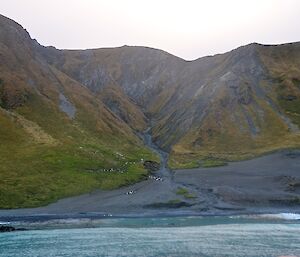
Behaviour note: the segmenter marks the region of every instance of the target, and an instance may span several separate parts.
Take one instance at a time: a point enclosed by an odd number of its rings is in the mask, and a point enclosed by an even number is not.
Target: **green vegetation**
[[[193,199],[197,197],[195,195],[191,193],[185,188],[180,187],[180,188],[177,189],[176,193],[177,195],[181,195],[188,199]]]
[[[299,90],[300,88],[300,79],[298,78],[292,78],[292,81],[295,87],[296,86]]]
[[[141,149],[126,152],[125,159],[119,160],[114,151],[110,151],[100,146],[96,146],[92,147],[87,145],[80,146],[56,146],[52,147],[38,146],[24,146],[20,148],[2,145],[0,147],[1,162],[0,171],[0,208],[29,207],[40,206],[57,200],[63,197],[75,195],[88,192],[94,189],[111,189],[137,182],[145,178],[147,174],[140,162],[140,158],[149,159],[152,155]],[[94,169],[103,167],[116,169],[122,166],[122,173],[117,171],[109,172],[90,172]],[[94,149],[98,149],[97,153]]]
[[[188,169],[199,168],[199,161],[194,159],[190,159],[186,161],[181,161],[175,157],[171,155],[169,159],[168,166],[172,169]]]
[[[293,122],[299,126],[300,124],[300,81],[299,79],[294,77],[289,80],[289,79],[284,76],[283,76],[276,78],[277,86],[277,90],[276,91],[278,104],[288,117],[290,117]]]
[[[280,104],[283,109],[284,109],[286,113],[291,119],[295,124],[300,125],[300,99],[296,99],[292,101],[280,100]]]
[[[170,159],[169,164],[170,167],[174,169],[190,169],[202,167],[203,168],[208,168],[215,167],[224,166],[228,164],[228,161],[221,159],[210,157],[203,157],[202,159],[198,160],[193,159],[185,161],[186,162],[177,162],[178,160],[175,161],[174,158]]]
[[[180,141],[174,146],[170,155],[169,166],[174,169],[205,167],[213,167],[226,165],[227,162],[244,160],[253,158],[280,150],[287,149],[296,149],[300,147],[300,134],[296,131],[292,131],[275,110],[261,99],[255,99],[264,110],[263,120],[255,115],[257,115],[253,107],[247,106],[247,111],[259,129],[259,133],[252,135],[246,130],[244,132],[239,130],[238,126],[233,126],[229,119],[230,113],[225,113],[221,116],[224,120],[222,130],[218,132],[213,120],[203,121],[205,126],[213,128],[214,134],[210,136],[206,134],[207,128],[193,130],[190,132]],[[295,98],[285,98],[283,94],[277,93],[280,106],[287,116],[290,117],[293,123],[300,126],[300,95]],[[197,148],[193,146],[193,142],[195,142],[201,137],[201,146]],[[241,127],[247,128],[248,124],[240,118]]]
[[[200,166],[206,168],[214,167],[223,166],[227,165],[227,162],[224,160],[217,159],[211,158],[207,158],[209,159],[205,159],[201,161],[200,162]]]
[[[134,183],[147,178],[147,172],[141,163],[141,159],[157,161],[158,157],[148,149],[132,135],[124,135],[119,131],[112,127],[110,132],[107,132],[95,124],[96,117],[84,113],[84,109],[78,111],[76,120],[68,120],[65,115],[54,107],[45,104],[37,98],[31,96],[31,101],[25,106],[18,109],[18,113],[10,112],[0,108],[0,201],[0,208],[10,208],[35,207],[48,204],[62,198],[89,192],[96,189],[108,190]]]
[[[4,82],[3,79],[0,78],[0,107],[4,108],[5,106],[5,104],[2,98],[3,98],[3,91],[2,86]]]
[[[197,156],[190,156],[186,157],[185,155],[181,156],[180,155],[172,156],[171,154],[171,158],[169,160],[169,167],[172,169],[185,169],[204,168],[209,168],[223,166],[227,165],[230,160],[220,159],[219,160],[217,156],[215,159],[210,157],[195,155]]]

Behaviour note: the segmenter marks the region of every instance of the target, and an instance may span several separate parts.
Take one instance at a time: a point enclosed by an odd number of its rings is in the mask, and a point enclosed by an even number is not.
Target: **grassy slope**
[[[77,83],[58,71],[53,70],[60,83],[61,90],[76,107],[76,119],[70,120],[58,107],[58,90],[53,84],[44,82],[41,77],[41,88],[38,89],[43,95],[30,88],[26,88],[26,100],[14,108],[0,109],[0,204],[0,208],[10,208],[31,207],[44,205],[64,197],[80,194],[96,189],[112,189],[144,179],[147,174],[140,160],[157,160],[156,156],[143,146],[142,142],[135,136],[130,128],[111,113],[107,109],[103,104]],[[104,169],[120,169],[124,173],[102,171]],[[13,93],[11,97],[13,102],[18,102],[20,97]],[[7,79],[3,78],[2,85],[6,83]],[[20,85],[25,82],[20,78]]]
[[[255,101],[264,111],[263,118],[260,118],[257,112],[252,104],[243,107],[251,117],[255,124],[259,129],[259,134],[252,136],[245,128],[245,133],[236,127],[239,125],[232,126],[233,121],[232,116],[233,113],[238,117],[242,127],[247,128],[247,123],[238,106],[233,109],[227,109],[217,105],[217,100],[212,107],[210,113],[202,123],[200,128],[194,128],[181,139],[173,148],[170,157],[169,165],[173,168],[189,168],[225,165],[227,161],[233,161],[252,158],[278,150],[285,149],[300,148],[300,133],[296,131],[291,131],[279,116],[277,112],[265,101],[253,95]],[[291,46],[287,45],[262,48],[260,54],[263,63],[269,72],[270,77],[270,81],[261,81],[261,85],[268,94],[268,96],[278,107],[285,116],[290,118],[291,121],[300,128],[300,64],[299,57],[300,44],[296,46]],[[222,126],[217,124],[218,117],[222,117],[219,122]],[[201,142],[195,146],[194,142]]]
[[[189,133],[177,144],[173,148],[169,163],[170,167],[175,168],[181,168],[210,167],[224,165],[229,161],[234,161],[252,158],[281,149],[300,148],[300,137],[299,133],[292,133],[279,117],[266,103],[260,102],[261,106],[264,106],[264,122],[256,121],[257,125],[259,123],[260,132],[256,136],[251,136],[249,132],[245,130],[245,132],[241,131],[235,126],[231,125],[230,113],[223,110],[222,115],[223,119],[221,128],[218,127],[213,117],[206,120],[200,130],[193,130]],[[198,140],[202,141],[198,147],[192,144]],[[255,120],[255,115],[254,111],[249,110]],[[293,113],[298,113],[295,106]],[[243,121],[241,115],[241,123],[247,123]],[[208,133],[209,129],[213,132]]]
[[[36,124],[43,125],[44,134],[51,134],[50,138],[55,138],[54,142],[42,140],[29,134],[23,129],[22,124],[7,112],[1,109],[0,114],[1,125],[0,130],[0,156],[1,160],[0,173],[0,208],[30,207],[43,205],[67,196],[88,192],[94,189],[111,189],[139,181],[147,174],[139,159],[155,159],[155,156],[140,144],[131,142],[127,138],[113,135],[106,135],[105,139],[95,136],[88,128],[84,128],[80,123],[76,124],[61,123],[61,126],[55,126],[53,122],[60,124],[59,116],[52,122],[50,117],[43,121],[44,114],[48,111],[40,107],[40,114],[34,113]],[[121,167],[124,172],[102,172],[102,168],[112,168],[116,169]],[[26,111],[21,108],[19,112],[26,116]],[[117,154],[121,153],[124,157]]]

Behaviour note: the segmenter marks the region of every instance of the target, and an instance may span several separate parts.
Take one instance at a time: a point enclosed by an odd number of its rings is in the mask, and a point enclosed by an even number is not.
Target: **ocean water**
[[[63,257],[130,256],[140,257],[145,256],[187,257],[191,256],[204,257],[221,257],[225,256],[248,257],[259,257],[300,256],[300,222],[291,216],[289,220],[278,216],[265,216],[258,218],[207,217],[149,218],[130,218],[100,219],[96,220],[86,219],[79,220],[73,219],[62,221],[52,221],[29,223],[19,223],[15,225],[31,228],[32,230],[0,234],[0,256],[7,257],[55,257],[59,256]]]

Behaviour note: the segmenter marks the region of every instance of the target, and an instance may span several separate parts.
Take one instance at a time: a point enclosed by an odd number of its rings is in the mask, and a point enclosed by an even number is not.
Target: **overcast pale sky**
[[[58,48],[69,49],[80,49],[104,47],[112,47],[126,45],[142,45],[162,49],[188,60],[195,59],[202,56],[225,52],[242,45],[254,42],[273,44],[300,41],[300,0],[180,0],[34,0],[0,0],[0,13],[17,21],[28,30],[32,37],[37,39],[42,45],[52,45]]]

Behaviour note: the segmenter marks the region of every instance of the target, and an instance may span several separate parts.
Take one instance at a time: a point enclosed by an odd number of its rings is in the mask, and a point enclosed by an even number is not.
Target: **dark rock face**
[[[284,97],[284,100],[288,101],[292,101],[297,99],[297,96],[291,95],[286,95],[288,96]]]
[[[161,165],[157,162],[153,161],[145,161],[143,164],[144,168],[148,170],[150,173],[159,170],[160,166]]]
[[[17,230],[13,227],[11,226],[10,226],[1,225],[0,228],[0,233],[3,232],[12,232]]]
[[[12,226],[6,225],[1,225],[0,228],[0,233],[8,232],[21,231],[25,231],[28,229],[22,228],[16,228]]]
[[[13,90],[9,87],[10,86],[3,83],[5,82],[1,82],[1,78],[0,80],[0,107],[4,108],[5,109],[14,109],[23,105],[28,100],[29,96],[28,92],[25,91],[27,90],[21,89],[17,89]]]

